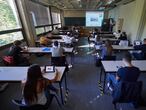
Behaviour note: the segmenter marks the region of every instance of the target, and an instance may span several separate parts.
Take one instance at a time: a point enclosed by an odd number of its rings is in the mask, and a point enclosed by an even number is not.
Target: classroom
[[[0,110],[146,110],[146,0],[0,0]]]

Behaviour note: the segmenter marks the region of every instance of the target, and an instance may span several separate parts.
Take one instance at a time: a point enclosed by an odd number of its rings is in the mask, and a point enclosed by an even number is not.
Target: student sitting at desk
[[[116,32],[113,33],[117,39],[118,38],[121,36],[121,30],[118,30],[118,32]]]
[[[40,37],[40,45],[43,46],[47,46],[52,42],[44,35]]]
[[[59,34],[59,32],[58,27],[54,27],[56,28],[51,32],[54,34]]]
[[[126,32],[122,32],[121,36],[117,39],[119,40],[127,40],[127,36]]]
[[[95,40],[95,45],[102,45],[103,43],[98,35],[97,37],[96,35]]]
[[[59,45],[58,41],[55,41],[52,48],[52,57],[58,57],[63,56],[64,49]]]
[[[50,30],[47,35],[47,37],[48,39],[52,37],[52,32]]]
[[[106,40],[105,43],[105,45],[101,47],[101,57],[103,60],[105,56],[112,56],[113,47],[112,46],[110,40]]]
[[[126,67],[116,67],[119,68],[117,72],[116,76],[112,74],[108,74],[108,81],[107,85],[112,92],[115,86],[116,87],[117,84],[121,81],[136,82],[139,76],[140,76],[140,72],[139,68],[136,67],[132,65],[131,61],[132,59],[132,57],[130,53],[126,53],[123,58],[123,62],[125,66]]]
[[[30,64],[27,58],[22,55],[21,52],[21,51],[25,51],[25,49],[21,48],[21,46],[22,42],[18,40],[17,40],[15,41],[14,42],[12,46],[11,46],[9,50],[8,55],[13,57],[13,58],[15,65],[29,65]]]
[[[138,45],[134,46],[134,49],[137,50],[141,50],[141,53],[133,53],[133,56],[137,59],[146,59],[146,37],[143,41],[143,44],[142,45]]]
[[[26,81],[23,81],[22,84],[23,89],[22,94],[23,92],[23,98],[22,103],[26,105],[33,105],[38,104],[46,106],[49,106],[51,102],[53,97],[56,94],[51,94],[49,90],[51,89],[52,90],[56,92],[58,92],[58,89],[55,88],[50,84],[54,82],[58,79],[58,72],[57,70],[56,75],[54,79],[50,80],[47,79],[42,76],[43,72],[42,74],[41,69],[39,65],[35,64],[34,64],[30,66],[27,73],[27,77]]]

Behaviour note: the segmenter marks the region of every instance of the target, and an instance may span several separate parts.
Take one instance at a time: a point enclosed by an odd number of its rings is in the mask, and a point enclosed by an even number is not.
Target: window
[[[60,14],[61,13],[52,12],[53,25],[54,24],[61,23]]]
[[[7,34],[4,34],[0,35],[0,46],[4,46],[4,45],[12,43],[16,40],[22,40],[23,38],[22,32],[21,31],[19,32],[15,32]]]
[[[52,26],[46,26],[45,29],[46,32],[51,31],[52,31]]]
[[[23,38],[22,31],[21,31],[22,29],[18,15],[17,8],[16,10],[16,5],[14,0],[0,0],[0,46],[3,46],[13,42],[13,41],[18,40],[22,40]]]
[[[47,25],[51,25],[51,24],[50,9],[47,7],[38,3],[32,2],[34,1],[29,1],[29,2],[28,6],[29,4],[29,9],[33,22],[34,25],[36,29],[36,34],[38,34],[36,35],[41,34],[50,30],[51,30],[53,29],[49,26]]]
[[[37,35],[45,32],[44,27],[40,27],[42,28],[36,28],[36,33]]]
[[[0,0],[0,31],[7,30],[9,30],[18,28],[22,27],[20,25],[20,20],[19,22],[17,11],[13,0]]]
[[[51,24],[51,21],[50,10],[51,9],[47,8],[48,16],[48,23]]]

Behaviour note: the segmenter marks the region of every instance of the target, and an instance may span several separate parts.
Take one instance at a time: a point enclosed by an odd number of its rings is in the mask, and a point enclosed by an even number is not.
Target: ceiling
[[[53,6],[54,6],[60,9],[65,10],[103,10],[108,9],[106,10],[116,7],[118,5],[122,4],[126,4],[131,2],[135,0],[31,0],[33,1],[47,4]]]
[[[73,9],[74,11],[75,9],[78,10],[94,10],[98,7],[97,6],[100,2],[101,1],[106,1],[104,0],[48,0],[50,5],[52,5],[65,10],[71,9],[69,10]]]

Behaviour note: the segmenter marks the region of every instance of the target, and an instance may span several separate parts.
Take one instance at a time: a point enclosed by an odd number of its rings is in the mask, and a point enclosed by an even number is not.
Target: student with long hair
[[[39,65],[35,64],[31,65],[28,69],[27,76],[27,78],[25,82],[23,82],[23,99],[24,97],[23,103],[27,105],[32,105],[37,104],[49,106],[52,100],[54,94],[50,94],[48,88],[50,85],[51,87],[56,93],[57,91],[57,89],[56,89],[50,84],[54,82],[58,79],[58,71],[56,71],[56,77],[55,75],[54,79],[50,80],[47,79],[42,76],[43,72],[42,74],[41,69]]]
[[[101,57],[103,60],[105,56],[112,56],[112,54],[113,48],[111,43],[110,40],[106,40],[105,43],[105,45],[101,47],[102,52],[101,53]]]

